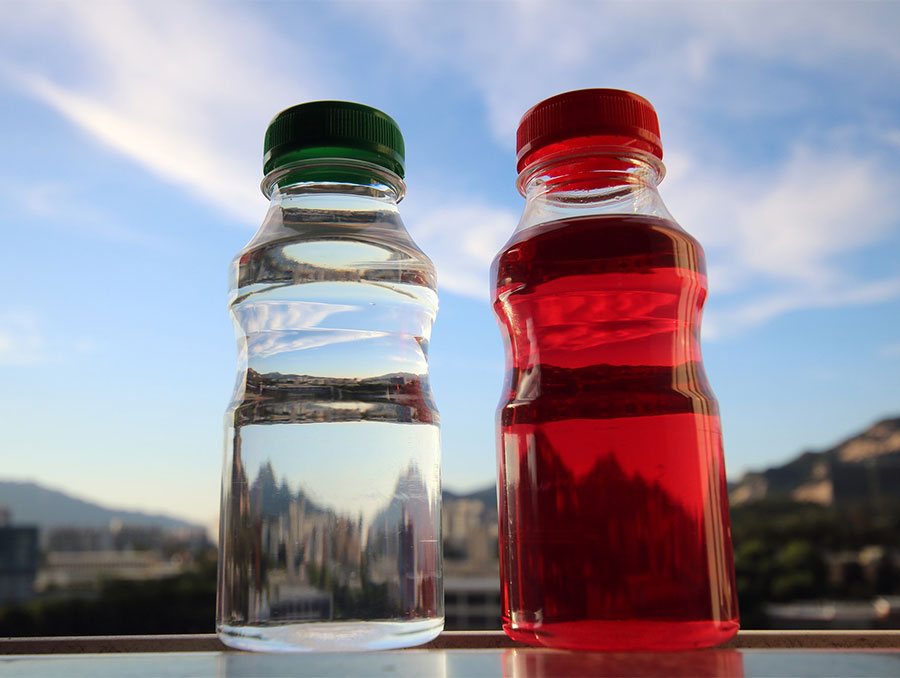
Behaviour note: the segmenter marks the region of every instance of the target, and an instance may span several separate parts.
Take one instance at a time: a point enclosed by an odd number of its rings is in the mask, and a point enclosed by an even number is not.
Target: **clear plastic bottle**
[[[704,372],[700,351],[700,316],[708,288],[702,247],[673,220],[656,190],[664,172],[656,111],[644,98],[619,90],[579,90],[547,99],[525,113],[518,130],[518,187],[527,200],[521,222],[493,264],[494,307],[506,339],[508,372],[498,416],[500,561],[504,629],[514,639],[533,644],[578,649],[676,649],[713,645],[731,638],[738,626],[727,497],[718,406]]]
[[[268,651],[357,650],[405,647],[429,641],[443,629],[440,516],[441,502],[439,420],[428,379],[427,347],[438,304],[434,265],[408,235],[396,206],[405,193],[403,140],[395,121],[380,111],[350,102],[312,102],[287,109],[274,118],[266,133],[263,191],[272,201],[260,230],[231,263],[230,306],[238,342],[239,366],[233,398],[227,412],[220,523],[217,628],[221,640],[234,648]]]

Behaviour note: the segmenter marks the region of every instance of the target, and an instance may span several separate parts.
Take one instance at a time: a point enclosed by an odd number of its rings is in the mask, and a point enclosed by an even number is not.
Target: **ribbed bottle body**
[[[707,289],[703,253],[696,241],[668,218],[653,215],[610,213],[593,214],[583,204],[571,217],[536,223],[516,233],[494,262],[494,304],[508,347],[508,374],[498,415],[499,442],[501,575],[504,627],[510,637],[535,644],[578,649],[674,649],[716,644],[733,635],[738,625],[718,406],[703,371],[699,342],[700,316]]]
[[[238,341],[239,367],[233,398],[226,415],[226,438],[222,491],[218,623],[221,638],[234,647],[285,651],[378,649],[418,644],[435,636],[443,626],[440,531],[440,422],[428,379],[427,347],[437,307],[434,267],[407,235],[393,201],[365,195],[324,195],[307,187],[294,196],[289,189],[274,201],[262,229],[232,263],[230,308]]]

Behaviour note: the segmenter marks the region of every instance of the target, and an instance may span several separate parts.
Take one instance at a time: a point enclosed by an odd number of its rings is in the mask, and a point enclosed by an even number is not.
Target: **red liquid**
[[[706,292],[704,255],[695,240],[670,221],[635,214],[576,218],[548,223],[519,233],[494,263],[495,310],[506,332],[509,360],[504,402],[500,408],[500,552],[504,629],[512,638],[533,644],[579,649],[671,649],[707,646],[727,641],[738,629],[727,499],[718,410],[701,364],[698,323]]]

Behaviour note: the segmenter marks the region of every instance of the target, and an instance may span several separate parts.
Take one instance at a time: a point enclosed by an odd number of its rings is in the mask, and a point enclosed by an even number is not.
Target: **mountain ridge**
[[[888,500],[893,501],[899,498],[896,488],[900,488],[900,417],[890,417],[876,422],[862,431],[846,438],[832,447],[821,451],[804,451],[784,464],[746,473],[736,483],[729,483],[729,497],[733,506],[771,499],[832,505],[849,502]],[[130,526],[157,527],[166,530],[203,527],[189,520],[170,515],[112,508],[32,482],[0,479],[0,509],[9,508],[13,524],[38,526],[43,529],[59,527],[89,527],[106,528],[114,520]],[[464,493],[445,489],[442,494],[444,502],[474,500],[482,502],[490,513],[496,512],[496,485],[490,485],[482,489]]]
[[[900,487],[900,417],[892,417],[878,421],[862,431],[846,438],[832,447],[821,451],[805,451],[784,464],[763,470],[745,473],[740,480],[728,486],[732,506],[768,499],[779,499],[830,505],[837,503],[897,499],[895,488]]]
[[[885,500],[892,501],[900,499],[900,430],[900,417],[888,417],[877,421],[860,432],[850,435],[826,450],[805,450],[781,465],[770,467],[764,470],[747,472],[737,482],[729,483],[729,495],[732,506],[767,499],[777,499],[831,505],[836,503]],[[481,490],[465,493],[444,490],[444,500],[480,500],[490,508],[496,501],[496,486],[492,485]]]
[[[0,508],[7,508],[11,513],[11,522],[15,525],[35,525],[43,530],[62,527],[108,528],[111,521],[119,521],[125,526],[156,527],[166,530],[203,527],[188,520],[169,515],[110,508],[86,499],[78,498],[64,491],[53,489],[31,481],[0,480]]]

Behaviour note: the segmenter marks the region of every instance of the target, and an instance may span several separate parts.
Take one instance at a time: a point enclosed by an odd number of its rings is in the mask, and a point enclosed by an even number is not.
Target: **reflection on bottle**
[[[718,429],[699,431],[697,414],[678,414],[608,420],[564,419],[536,424],[514,423],[503,426],[503,488],[501,524],[511,530],[501,552],[507,628],[520,640],[546,634],[557,636],[558,647],[589,647],[601,643],[610,648],[628,649],[700,646],[704,638],[727,638],[734,629],[734,594],[726,568],[719,561],[726,528],[717,518],[721,503],[710,491],[719,475],[715,454],[697,455],[695,450],[710,440],[718,440]],[[560,451],[578,448],[581,454],[564,456]],[[644,439],[662,441],[655,446],[642,444]],[[702,421],[711,428],[717,420],[710,418]]]
[[[441,615],[440,559],[438,493],[413,460],[394,481],[388,500],[353,515],[313,500],[301,484],[277,472],[270,459],[260,464],[249,480],[241,455],[240,435],[236,435],[231,500],[227,518],[228,532],[223,538],[221,566],[231,569],[224,580],[232,583],[231,608],[226,611],[233,626],[361,619],[410,620]]]
[[[427,346],[437,307],[435,266],[409,237],[396,206],[405,194],[403,140],[395,122],[384,113],[359,104],[333,101],[304,103],[281,112],[266,129],[263,190],[271,204],[261,228],[231,262],[229,303],[238,348],[238,368],[233,396],[226,413],[217,630],[224,643],[239,649],[293,652],[404,648],[432,640],[443,626],[439,560],[440,472],[439,418],[428,382]]]
[[[427,376],[398,372],[371,378],[325,378],[308,375],[287,375],[275,372],[262,374],[250,368],[248,372],[245,385],[244,402],[235,409],[235,422],[237,427],[261,424],[283,423],[287,424],[364,421],[375,421],[428,424],[436,424],[438,417],[431,395]]]
[[[502,669],[504,678],[557,678],[561,676],[593,678],[603,676],[629,677],[634,676],[664,676],[672,678],[693,678],[699,676],[714,678],[744,678],[743,656],[736,650],[722,649],[700,650],[662,653],[656,652],[601,653],[597,652],[556,652],[539,649],[524,648],[507,650],[502,656]]]
[[[527,200],[522,220],[492,264],[493,304],[506,342],[507,372],[499,413],[501,575],[504,629],[514,639],[537,645],[588,650],[686,649],[720,644],[737,632],[738,625],[718,406],[703,369],[700,348],[700,318],[707,291],[704,252],[697,241],[673,221],[656,188],[664,173],[657,115],[648,100],[623,90],[589,89],[565,93],[539,103],[524,114],[517,132],[518,187]]]

